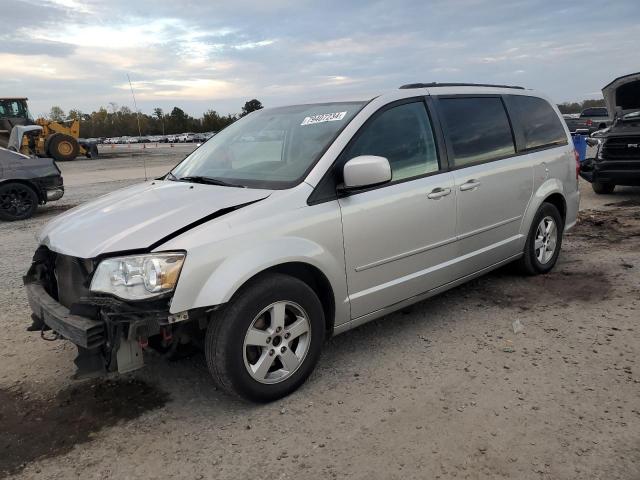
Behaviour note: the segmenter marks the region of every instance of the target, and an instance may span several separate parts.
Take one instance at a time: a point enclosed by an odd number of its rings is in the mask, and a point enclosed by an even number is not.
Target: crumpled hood
[[[39,236],[40,243],[59,253],[84,258],[92,258],[104,253],[147,248],[170,234],[219,211],[266,198],[271,192],[267,190],[229,187],[157,180],[140,184],[110,193],[95,200],[69,210],[48,223]]]
[[[603,96],[610,116],[613,117],[615,112],[615,107],[621,107],[625,113],[640,110],[640,72],[639,72],[616,78],[602,89]]]

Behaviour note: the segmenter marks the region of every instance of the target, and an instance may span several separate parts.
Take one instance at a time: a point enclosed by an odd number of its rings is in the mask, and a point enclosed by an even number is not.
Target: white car
[[[258,110],[235,122],[190,154],[166,176],[117,191],[63,213],[45,226],[25,281],[35,332],[50,329],[79,346],[76,364],[85,370],[129,371],[143,366],[143,350],[150,347],[169,353],[188,341],[203,346],[211,376],[223,389],[254,401],[270,401],[298,389],[315,367],[326,339],[463,283],[510,262],[518,262],[526,275],[548,273],[560,254],[563,232],[575,225],[578,209],[578,163],[568,130],[555,106],[541,94],[517,87],[446,84],[412,84],[365,101],[321,103]]]

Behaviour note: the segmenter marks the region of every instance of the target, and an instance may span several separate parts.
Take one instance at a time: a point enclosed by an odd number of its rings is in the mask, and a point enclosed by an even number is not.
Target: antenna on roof
[[[136,109],[137,124],[139,133],[139,137],[142,137],[141,132],[139,112],[136,101],[134,92],[130,78],[129,74],[127,72],[127,77],[130,87],[133,99],[134,105],[135,111]],[[148,179],[146,165],[146,155],[143,154],[143,166],[144,170],[145,180],[146,182]]]

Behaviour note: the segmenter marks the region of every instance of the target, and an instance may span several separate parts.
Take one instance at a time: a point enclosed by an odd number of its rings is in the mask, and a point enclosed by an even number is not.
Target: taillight
[[[593,123],[594,122],[590,119],[587,119],[586,121],[586,125],[589,127],[591,127]]]
[[[577,149],[574,148],[574,151],[573,151],[575,159],[576,165],[576,180],[578,180],[581,166],[580,160],[580,156],[577,150]]]

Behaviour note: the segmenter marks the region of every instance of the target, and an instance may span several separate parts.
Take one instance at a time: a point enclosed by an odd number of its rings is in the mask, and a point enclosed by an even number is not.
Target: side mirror
[[[355,189],[368,187],[383,184],[389,182],[392,177],[389,161],[384,157],[368,155],[364,155],[353,158],[346,162],[343,168],[344,189]]]

